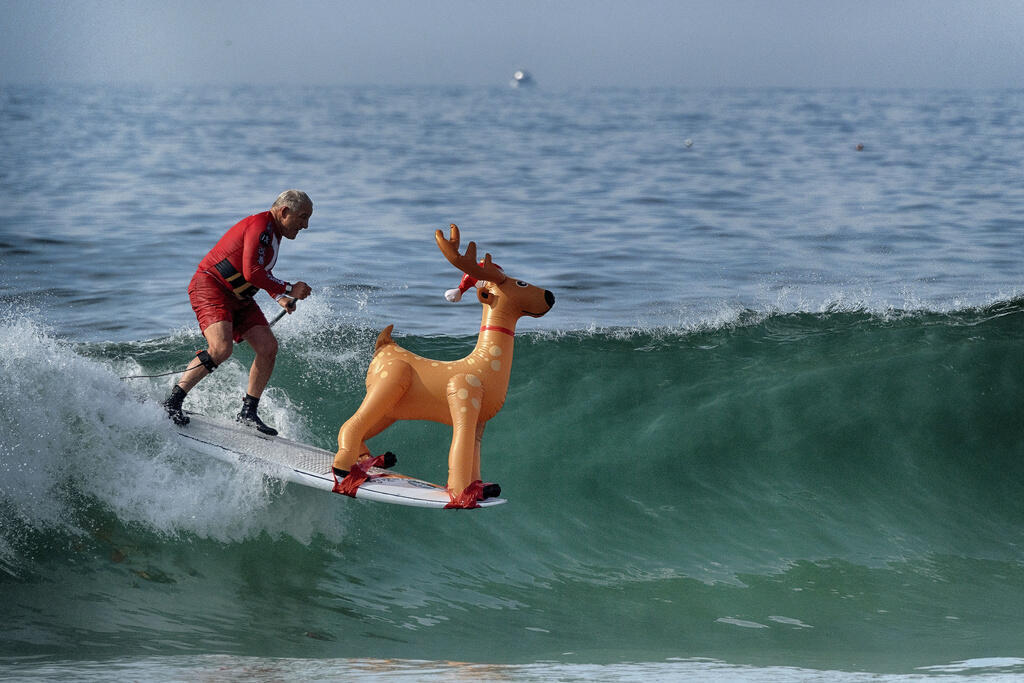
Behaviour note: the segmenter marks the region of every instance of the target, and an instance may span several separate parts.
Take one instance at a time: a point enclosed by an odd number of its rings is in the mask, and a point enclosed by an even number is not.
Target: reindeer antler
[[[450,224],[450,237],[446,239],[439,228],[435,233],[435,239],[440,249],[448,261],[458,269],[474,278],[500,284],[507,278],[501,270],[492,263],[490,254],[486,253],[482,263],[478,263],[476,255],[476,244],[472,240],[468,244],[464,254],[459,254],[460,235],[459,228],[454,224]]]

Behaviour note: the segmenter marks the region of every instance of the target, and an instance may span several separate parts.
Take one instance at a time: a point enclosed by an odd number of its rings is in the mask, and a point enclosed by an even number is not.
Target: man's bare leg
[[[226,361],[231,356],[233,349],[233,327],[231,321],[219,321],[208,326],[203,333],[208,343],[208,352],[214,364],[219,365]],[[192,360],[185,372],[179,380],[178,386],[186,392],[190,391],[197,383],[211,372],[205,366],[201,367],[203,362],[197,357]]]
[[[272,374],[275,365],[278,348],[278,343],[269,326],[261,325],[252,328],[243,336],[244,340],[249,343],[255,353],[255,358],[250,369],[247,391],[249,395],[260,398]]]
[[[237,418],[239,422],[253,427],[262,433],[272,436],[278,434],[276,430],[262,422],[257,413],[258,403],[274,369],[278,347],[278,343],[269,326],[262,325],[251,328],[243,335],[243,339],[248,342],[255,352],[255,357],[250,371],[246,397],[243,401],[242,409]]]
[[[182,413],[181,406],[187,392],[212,371],[205,363],[210,362],[214,368],[228,359],[233,351],[233,324],[229,321],[219,321],[208,326],[204,332],[208,345],[208,360],[206,361],[198,354],[189,364],[168,398],[163,404],[170,418],[178,425],[186,425],[190,419]]]

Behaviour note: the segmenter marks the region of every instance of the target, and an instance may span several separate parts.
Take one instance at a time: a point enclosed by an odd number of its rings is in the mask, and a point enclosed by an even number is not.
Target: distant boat
[[[524,70],[519,69],[514,72],[510,85],[513,87],[520,87],[533,85],[533,80],[530,74]]]

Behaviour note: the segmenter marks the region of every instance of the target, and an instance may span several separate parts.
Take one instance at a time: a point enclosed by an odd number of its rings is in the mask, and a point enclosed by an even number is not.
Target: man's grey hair
[[[282,206],[289,208],[292,211],[300,211],[306,208],[312,209],[313,205],[312,201],[306,193],[299,190],[291,189],[283,192],[277,197],[271,208],[272,209]]]

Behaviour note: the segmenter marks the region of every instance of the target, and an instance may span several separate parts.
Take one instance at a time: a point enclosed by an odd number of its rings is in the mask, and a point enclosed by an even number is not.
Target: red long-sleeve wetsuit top
[[[228,230],[198,265],[198,271],[204,272],[215,278],[230,292],[241,299],[253,297],[258,289],[263,289],[272,297],[276,299],[285,293],[289,284],[273,276],[272,269],[276,262],[280,239],[276,231],[270,210],[244,218]]]

